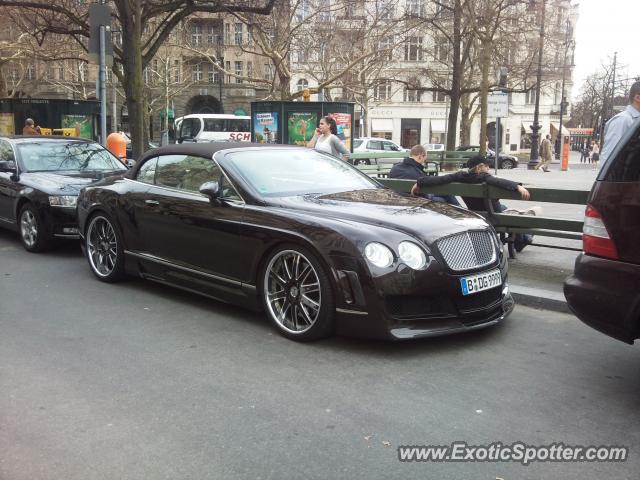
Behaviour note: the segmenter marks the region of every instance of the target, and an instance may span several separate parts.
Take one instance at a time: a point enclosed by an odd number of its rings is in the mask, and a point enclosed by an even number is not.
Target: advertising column
[[[255,142],[260,143],[275,144],[280,143],[279,139],[278,120],[278,112],[268,112],[266,113],[256,113],[254,116],[254,138]]]
[[[336,122],[337,130],[337,135],[343,143],[347,149],[351,150],[352,134],[351,127],[352,123],[352,118],[351,114],[347,113],[330,113],[329,115],[333,117]]]
[[[313,136],[316,128],[317,128],[317,113],[313,112],[301,112],[289,111],[287,120],[288,136],[288,143],[292,145],[306,146]]]

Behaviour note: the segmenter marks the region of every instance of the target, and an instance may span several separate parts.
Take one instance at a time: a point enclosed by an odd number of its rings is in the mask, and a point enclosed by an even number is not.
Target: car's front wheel
[[[371,165],[371,160],[369,159],[355,159],[353,164],[356,165]]]
[[[299,246],[285,246],[272,253],[266,262],[262,275],[261,294],[264,307],[271,320],[281,334],[290,339],[301,341],[315,340],[332,334],[335,309],[334,297],[329,278],[323,267],[311,252]]]
[[[92,271],[97,278],[106,282],[115,282],[121,279],[124,275],[124,251],[120,235],[113,221],[105,214],[99,213],[91,217],[85,235],[85,244],[87,257]]]
[[[49,233],[46,228],[39,211],[31,204],[28,203],[20,208],[19,217],[19,229],[21,241],[25,249],[30,252],[40,252],[49,248],[51,241]]]
[[[510,159],[503,159],[501,163],[501,168],[504,169],[513,169],[515,166],[514,162]]]

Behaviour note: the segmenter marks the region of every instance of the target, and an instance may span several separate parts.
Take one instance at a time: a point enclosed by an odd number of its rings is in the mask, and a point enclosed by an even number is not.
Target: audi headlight
[[[398,249],[399,257],[406,265],[415,270],[423,269],[427,263],[427,257],[423,249],[411,242],[407,241],[404,241],[399,244]]]
[[[49,202],[50,206],[61,207],[76,207],[77,201],[78,196],[69,196],[65,195],[63,196],[49,196]]]
[[[380,268],[386,268],[392,265],[394,260],[393,252],[389,248],[382,244],[377,242],[372,242],[367,244],[364,251],[365,256],[369,262],[376,266]]]

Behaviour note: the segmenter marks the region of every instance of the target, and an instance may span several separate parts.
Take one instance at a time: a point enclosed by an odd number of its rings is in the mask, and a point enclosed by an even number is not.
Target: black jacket
[[[421,177],[426,176],[422,165],[409,156],[400,162],[395,164],[391,169],[389,174],[389,178],[402,179],[407,179],[416,180]]]
[[[478,173],[462,170],[454,173],[441,176],[427,176],[421,177],[416,181],[420,187],[430,185],[440,185],[457,182],[459,183],[474,184],[486,183],[490,185],[510,191],[516,191],[519,183],[509,180],[495,177],[488,173]],[[482,211],[486,210],[483,198],[463,197],[467,207],[471,210]],[[500,211],[500,203],[498,199],[493,199],[492,203],[495,211]]]

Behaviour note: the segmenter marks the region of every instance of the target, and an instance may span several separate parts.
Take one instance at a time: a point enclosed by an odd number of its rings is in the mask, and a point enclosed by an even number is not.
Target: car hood
[[[94,171],[72,172],[59,173],[49,172],[25,172],[20,175],[20,182],[25,185],[51,194],[64,195],[77,195],[82,188],[106,177],[125,173],[116,169],[115,171]]]
[[[431,243],[439,238],[471,229],[486,229],[489,225],[477,215],[467,210],[443,203],[435,202],[419,197],[407,197],[388,189],[369,189],[322,195],[308,195],[280,198],[272,204],[285,208],[306,211],[316,217],[327,217],[358,222],[402,231]]]

